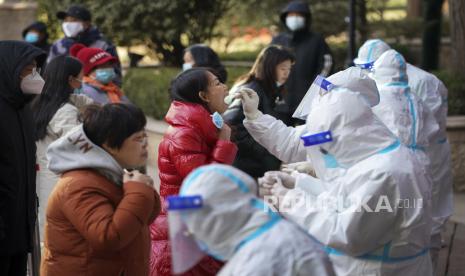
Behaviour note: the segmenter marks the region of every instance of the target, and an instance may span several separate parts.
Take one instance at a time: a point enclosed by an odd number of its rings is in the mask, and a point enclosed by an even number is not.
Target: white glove
[[[260,115],[261,113],[258,109],[259,101],[259,97],[257,93],[253,90],[249,88],[241,88],[237,93],[237,97],[238,97],[242,100],[242,104],[243,110],[245,117],[249,120],[253,120],[257,119]]]
[[[273,187],[276,181],[275,179],[262,177],[260,178],[258,178],[259,192],[259,197],[263,197],[272,195],[271,190]]]
[[[310,162],[304,161],[303,162],[299,162],[287,164],[283,164],[282,167],[282,171],[290,174],[296,171],[300,173],[303,173],[315,176],[315,172]]]
[[[293,189],[295,185],[295,177],[287,173],[279,171],[267,171],[261,179],[262,184],[263,183],[267,183],[269,185],[274,185],[278,182],[277,178],[282,184],[282,185],[288,189]],[[259,178],[259,182],[260,184],[260,180]]]
[[[280,203],[284,198],[284,197],[290,189],[284,186],[283,182],[292,187],[295,181],[293,177],[285,173],[278,171],[269,171],[262,177],[258,179],[259,187],[259,195],[264,199],[268,206],[272,207],[273,211],[279,211]]]
[[[271,193],[276,196],[280,197],[284,197],[290,189],[285,186],[284,183],[283,179],[278,176],[275,176],[276,182],[271,190]],[[287,176],[291,177],[290,175]]]

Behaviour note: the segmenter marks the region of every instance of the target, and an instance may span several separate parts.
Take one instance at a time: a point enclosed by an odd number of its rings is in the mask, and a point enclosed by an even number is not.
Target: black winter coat
[[[280,160],[266,150],[265,148],[255,141],[244,126],[243,121],[245,118],[241,104],[237,105],[228,107],[228,109],[223,115],[224,120],[232,129],[232,140],[238,147],[238,151],[233,166],[245,172],[255,178],[263,176],[266,171],[273,170],[279,170],[281,164]],[[240,86],[250,88],[256,91],[259,97],[259,106],[258,108],[262,113],[271,115],[286,122],[288,115],[287,113],[280,113],[281,110],[288,110],[286,105],[283,101],[279,101],[278,94],[271,98],[267,95],[258,81],[255,80]]]
[[[20,74],[23,68],[35,59],[39,66],[44,62],[46,55],[39,49],[25,42],[13,41],[0,41],[0,168],[0,256],[9,256],[30,251],[32,244],[31,239],[35,224],[37,203],[36,190],[36,167],[35,156],[36,150],[33,127],[32,114],[27,104],[32,97],[23,94],[20,88]]]
[[[325,60],[325,55],[331,57],[330,50],[323,37],[319,34],[311,32],[307,30],[302,30],[294,33],[282,33],[273,39],[272,44],[278,44],[290,48],[295,56],[295,63],[292,68],[288,79],[286,83],[288,93],[287,96],[286,101],[289,105],[291,114],[293,113],[311,85],[317,75],[321,74],[325,76],[329,74],[332,68],[332,60],[329,59]]]

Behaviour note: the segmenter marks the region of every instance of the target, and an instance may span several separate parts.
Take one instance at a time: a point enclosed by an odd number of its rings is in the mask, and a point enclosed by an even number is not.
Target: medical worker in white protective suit
[[[176,212],[172,205],[177,206],[177,211],[185,224],[184,232],[188,232],[195,241],[204,252],[226,263],[218,275],[290,275],[334,275],[332,265],[322,246],[296,225],[284,219],[276,213],[272,212],[257,195],[258,186],[252,178],[243,172],[231,166],[217,164],[200,167],[192,172],[184,181],[178,196],[168,197],[168,204],[170,227],[170,231],[180,227],[172,224],[172,215]],[[180,252],[179,247],[185,247],[185,244],[178,247],[179,242],[173,240],[174,247],[178,248],[177,252],[173,248],[173,266],[177,267],[177,258]],[[185,204],[191,197],[203,202],[196,208]],[[193,263],[184,257],[179,256],[183,260],[182,264]],[[189,256],[195,256],[196,252],[183,252]],[[178,235],[170,233],[172,237]]]
[[[448,91],[444,85],[436,76],[410,64],[408,62],[406,66],[406,71],[408,78],[408,83],[412,92],[420,99],[424,105],[431,113],[439,126],[439,133],[426,149],[426,153],[429,158],[430,164],[430,173],[433,180],[432,195],[433,224],[432,235],[432,248],[431,253],[435,265],[435,260],[441,245],[440,231],[444,228],[446,220],[453,214],[452,176],[451,167],[450,146],[447,139],[446,124],[448,107],[447,102]],[[354,63],[361,68],[369,70],[373,67],[375,61],[385,52],[390,50],[390,46],[380,39],[373,39],[365,42],[360,48],[358,52],[358,57],[354,59]]]
[[[268,181],[274,177],[276,181],[272,189],[273,194],[283,196],[284,200],[278,207],[284,216],[297,223],[326,246],[337,275],[432,275],[431,261],[428,250],[430,240],[431,222],[429,184],[421,169],[422,165],[409,149],[404,146],[373,113],[371,106],[377,103],[373,95],[377,90],[366,91],[366,85],[358,90],[335,86],[334,82],[339,78],[346,79],[347,83],[355,82],[354,78],[345,78],[353,69],[349,69],[332,76],[315,82],[320,87],[307,111],[307,116],[305,131],[287,127],[272,117],[257,111],[257,96],[253,93],[241,93],[246,118],[244,124],[254,138],[270,151],[289,158],[304,152],[314,167],[318,179],[307,175],[299,174],[290,175],[276,172],[273,176],[265,175]]]
[[[408,84],[408,77],[406,73],[406,63],[402,55],[391,49],[383,53],[374,63],[373,67],[370,71],[369,76],[375,80],[380,94],[380,103],[373,107],[373,111],[390,130],[400,139],[401,143],[410,148],[424,165],[425,174],[431,177],[430,161],[426,153],[426,148],[437,139],[439,132],[439,127],[431,113],[423,104],[411,90]]]

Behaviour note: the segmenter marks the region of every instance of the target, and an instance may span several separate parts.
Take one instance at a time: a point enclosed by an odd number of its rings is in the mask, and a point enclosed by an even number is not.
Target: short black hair
[[[185,49],[184,52],[190,52],[194,60],[194,67],[208,67],[213,69],[211,72],[216,75],[221,82],[224,83],[227,81],[227,72],[225,68],[222,64],[217,53],[213,49],[206,45],[202,44],[194,44]]]
[[[81,113],[81,118],[83,122],[83,129],[88,138],[95,144],[101,147],[105,143],[111,148],[120,149],[126,139],[135,133],[144,129],[146,124],[146,118],[142,110],[138,107],[132,104],[122,103],[112,103],[104,105],[93,104],[86,107]]]

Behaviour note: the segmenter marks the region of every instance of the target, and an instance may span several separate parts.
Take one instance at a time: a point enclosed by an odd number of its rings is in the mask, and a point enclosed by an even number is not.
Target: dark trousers
[[[24,276],[26,275],[27,267],[27,253],[21,253],[21,254],[9,256],[0,256],[0,275],[5,276]]]

